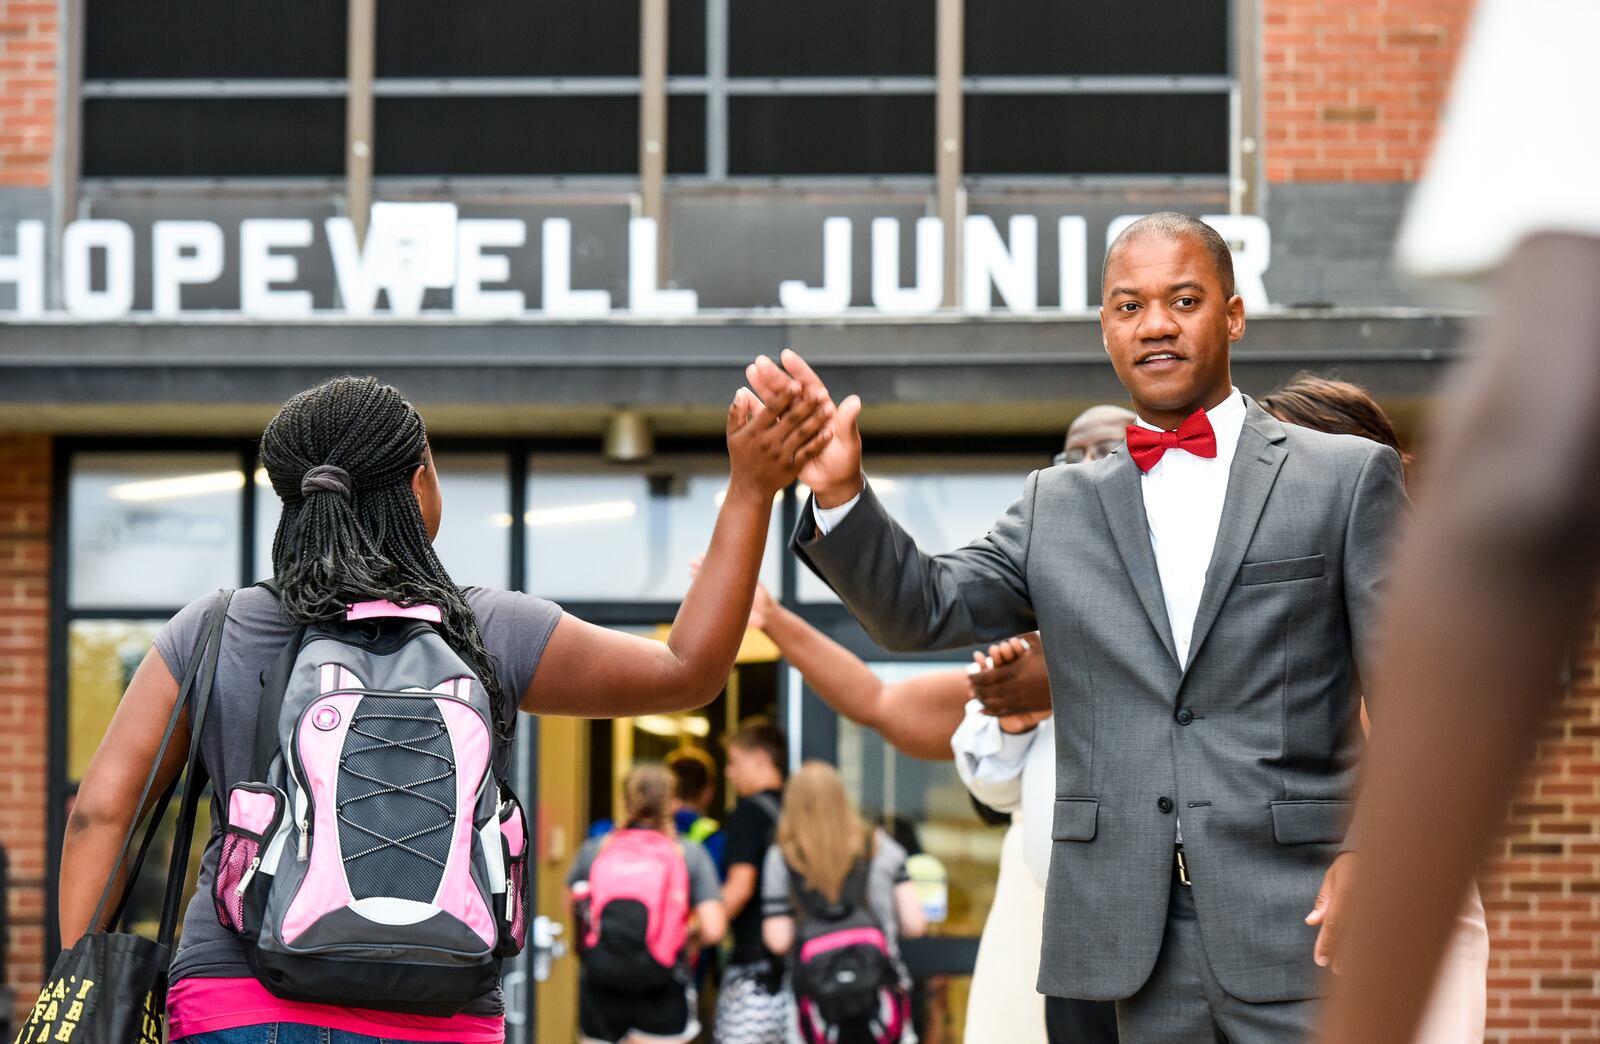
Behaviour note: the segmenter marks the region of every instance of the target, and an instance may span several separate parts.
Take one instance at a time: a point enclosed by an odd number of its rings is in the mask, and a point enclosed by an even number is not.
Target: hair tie
[[[351,498],[351,480],[349,474],[342,468],[328,463],[311,467],[303,477],[300,489],[302,497],[308,497],[315,493],[326,491],[337,493],[348,502]]]

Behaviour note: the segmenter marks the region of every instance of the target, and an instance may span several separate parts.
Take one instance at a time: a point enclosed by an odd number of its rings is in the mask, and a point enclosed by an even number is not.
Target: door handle
[[[529,949],[532,968],[532,975],[535,982],[545,982],[550,977],[552,962],[567,955],[567,946],[560,938],[564,932],[564,925],[544,915],[538,915],[533,922]]]

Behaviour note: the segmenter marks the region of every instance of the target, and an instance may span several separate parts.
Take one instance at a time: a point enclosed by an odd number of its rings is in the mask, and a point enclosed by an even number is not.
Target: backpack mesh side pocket
[[[499,808],[499,825],[504,848],[504,862],[506,873],[506,890],[500,918],[501,938],[495,953],[496,957],[510,957],[519,954],[525,945],[528,927],[527,908],[527,875],[529,844],[526,815],[517,797],[508,791],[503,791],[505,799]]]
[[[266,848],[282,819],[286,801],[282,792],[268,785],[246,783],[235,786],[229,793],[226,821],[222,831],[222,841],[212,895],[219,922],[232,933],[243,934],[248,930],[245,921],[246,894],[262,865]]]

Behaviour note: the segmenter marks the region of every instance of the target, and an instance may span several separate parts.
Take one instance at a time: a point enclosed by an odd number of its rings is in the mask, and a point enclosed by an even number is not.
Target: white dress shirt
[[[1241,393],[1235,388],[1223,402],[1206,413],[1215,432],[1218,454],[1213,458],[1201,458],[1181,449],[1169,449],[1142,478],[1141,485],[1151,541],[1164,596],[1166,611],[1180,666],[1187,667],[1194,624],[1221,519],[1231,466],[1247,410]],[[1137,424],[1151,430],[1162,430],[1140,419]]]
[[[1055,792],[1055,747],[1053,737],[1053,721],[1045,718],[1035,729],[1017,735],[1003,732],[997,718],[983,713],[982,704],[974,699],[967,704],[965,716],[952,737],[951,744],[958,773],[970,792],[980,801],[997,811],[1021,814],[1024,856],[1031,875],[1041,888],[1047,883],[1052,842]]]

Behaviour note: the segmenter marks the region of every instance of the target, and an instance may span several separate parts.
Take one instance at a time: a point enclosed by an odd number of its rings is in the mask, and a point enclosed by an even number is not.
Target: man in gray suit
[[[988,535],[948,555],[926,556],[887,514],[862,474],[857,397],[836,406],[831,443],[800,475],[814,493],[793,540],[796,553],[833,587],[875,640],[897,651],[951,647],[1040,630],[1053,692],[1057,763],[1053,840],[1039,989],[1047,995],[1117,1000],[1121,1037],[1127,1044],[1291,1041],[1311,1030],[1324,948],[1350,879],[1352,855],[1340,855],[1360,745],[1355,662],[1369,657],[1383,557],[1406,506],[1397,455],[1373,442],[1282,425],[1232,388],[1228,349],[1246,330],[1227,246],[1209,226],[1178,214],[1158,214],[1132,225],[1107,252],[1101,320],[1107,351],[1140,416],[1127,445],[1096,463],[1038,471]],[[746,372],[763,398],[791,379],[764,357]],[[804,361],[789,351],[782,362],[811,395],[828,393]]]

